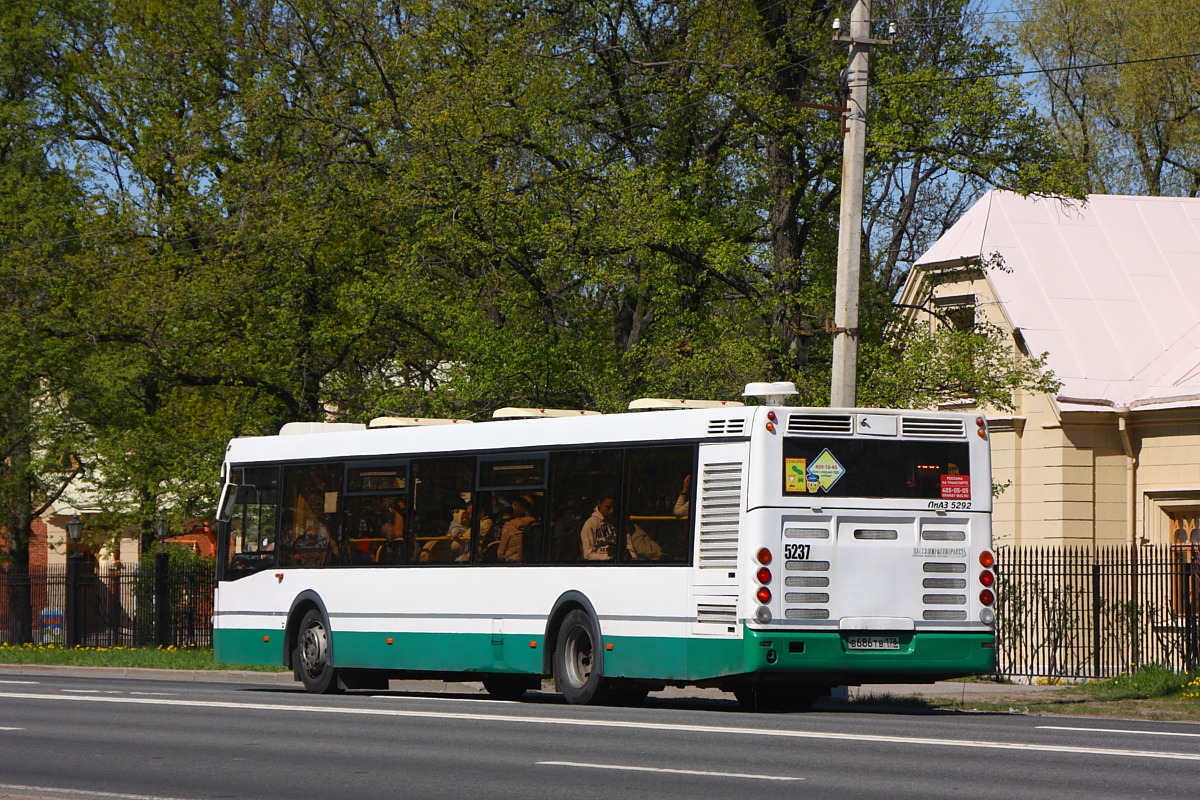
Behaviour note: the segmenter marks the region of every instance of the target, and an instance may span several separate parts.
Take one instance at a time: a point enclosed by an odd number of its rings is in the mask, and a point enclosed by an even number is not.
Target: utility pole
[[[872,44],[891,44],[889,40],[871,39],[870,0],[854,0],[848,37],[837,36],[835,41],[848,43],[850,55],[846,74],[847,104],[844,119],[844,149],[842,177],[833,341],[831,392],[831,407],[854,407],[856,402],[859,290],[861,265],[863,191],[867,125],[869,50]]]

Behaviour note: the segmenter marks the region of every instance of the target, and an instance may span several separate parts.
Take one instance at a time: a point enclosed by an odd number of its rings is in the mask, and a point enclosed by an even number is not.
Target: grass
[[[1200,722],[1200,673],[1174,673],[1159,665],[1148,665],[1132,672],[1101,681],[1066,686],[1034,694],[1023,693],[1015,687],[1013,692],[1000,695],[966,698],[928,697],[931,707],[940,710],[958,710],[1135,719]]]
[[[173,646],[152,648],[122,647],[81,647],[67,648],[60,645],[18,645],[0,644],[0,664],[85,666],[90,667],[145,668],[188,670],[243,670],[267,672],[288,671],[282,666],[218,664],[214,662],[211,648],[177,648]]]

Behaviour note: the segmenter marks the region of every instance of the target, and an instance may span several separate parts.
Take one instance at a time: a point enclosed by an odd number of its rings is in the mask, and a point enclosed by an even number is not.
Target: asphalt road
[[[1200,725],[969,713],[867,713],[846,709],[782,715],[744,713],[736,703],[711,695],[655,697],[640,709],[568,707],[557,695],[534,693],[521,702],[497,702],[474,694],[410,691],[316,697],[285,683],[231,683],[8,672],[0,666],[0,798],[41,797],[123,800],[154,798],[346,798],[352,800],[411,798],[722,798],[967,798],[1192,798],[1200,781]]]

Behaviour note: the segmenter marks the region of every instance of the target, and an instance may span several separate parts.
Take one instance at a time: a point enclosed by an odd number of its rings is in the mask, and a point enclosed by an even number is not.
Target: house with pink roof
[[[1062,385],[1054,395],[1017,392],[1014,412],[986,409],[992,436],[995,483],[1003,488],[995,504],[994,527],[996,545],[1200,545],[1200,199],[1094,195],[1082,201],[1029,197],[995,190],[984,195],[912,268],[900,302],[940,312],[926,317],[931,325],[991,323],[1010,333],[1013,347],[1025,356],[1046,354],[1046,365]]]

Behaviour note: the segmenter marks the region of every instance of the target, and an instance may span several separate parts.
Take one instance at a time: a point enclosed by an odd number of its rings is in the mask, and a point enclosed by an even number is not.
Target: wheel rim
[[[327,631],[321,623],[317,622],[308,626],[303,633],[300,647],[302,668],[311,676],[319,676],[328,663],[328,638]]]
[[[564,664],[566,675],[564,676],[569,684],[578,688],[586,685],[592,672],[593,656],[593,648],[590,633],[581,626],[577,626],[571,630],[566,643]]]

